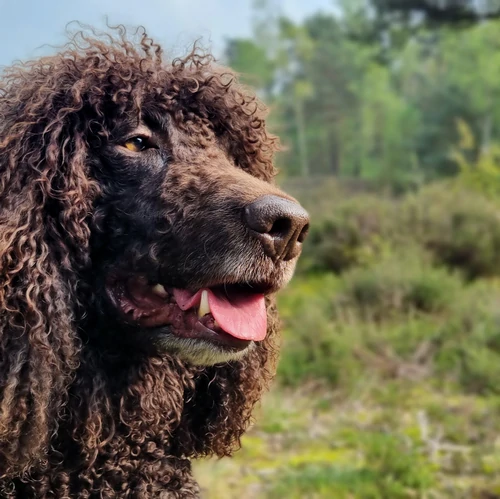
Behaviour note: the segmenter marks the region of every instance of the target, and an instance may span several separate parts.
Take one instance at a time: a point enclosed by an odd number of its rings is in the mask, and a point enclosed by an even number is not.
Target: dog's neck
[[[251,410],[271,376],[266,368],[270,353],[274,352],[271,335],[269,341],[256,348],[252,355],[240,362],[206,368],[189,366],[172,357],[164,358],[151,357],[125,365],[114,363],[112,358],[101,354],[97,358],[95,348],[83,352],[81,366],[69,391],[67,403],[51,442],[51,447],[46,457],[35,466],[34,471],[14,480],[6,480],[0,484],[6,491],[2,496],[14,498],[75,497],[122,497],[117,488],[123,487],[132,492],[129,497],[152,497],[185,498],[198,497],[198,487],[191,474],[190,458],[215,454],[220,456],[229,455],[238,447],[240,437],[248,426]]]

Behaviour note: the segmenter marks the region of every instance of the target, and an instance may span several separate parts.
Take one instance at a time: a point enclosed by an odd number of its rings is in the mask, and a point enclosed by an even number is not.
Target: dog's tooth
[[[169,295],[168,294],[163,285],[159,284],[156,284],[156,285],[152,287],[152,292],[158,296],[165,298]]]
[[[128,314],[134,307],[131,305],[127,303],[123,305],[123,310],[125,314]]]
[[[214,320],[214,325],[215,327],[219,327],[220,329],[220,326],[216,320]]]
[[[208,292],[207,290],[203,290],[201,296],[200,305],[198,311],[198,317],[200,318],[204,316],[205,315],[210,313],[210,309],[208,299]]]

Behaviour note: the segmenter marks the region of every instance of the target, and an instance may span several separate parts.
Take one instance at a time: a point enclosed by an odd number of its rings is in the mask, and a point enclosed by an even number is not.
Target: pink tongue
[[[267,318],[264,295],[233,291],[231,292],[231,296],[228,296],[221,290],[214,291],[210,289],[206,289],[211,313],[221,328],[227,333],[239,339],[246,340],[260,341],[265,338],[267,330]],[[199,306],[203,289],[194,294],[188,291],[179,289],[173,289],[174,297],[179,307],[184,310]]]
[[[226,332],[239,339],[248,340],[260,341],[265,338],[267,330],[267,319],[264,295],[239,292],[235,292],[228,296],[222,292],[214,292],[208,289],[208,299],[211,312],[214,318],[222,329]]]

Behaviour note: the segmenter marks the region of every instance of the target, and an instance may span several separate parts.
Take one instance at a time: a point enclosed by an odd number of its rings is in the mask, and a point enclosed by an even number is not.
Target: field
[[[359,186],[326,181],[304,187],[292,184],[287,187],[305,203],[313,217],[313,226],[296,278],[279,298],[284,327],[282,353],[276,381],[256,413],[256,423],[243,439],[242,448],[232,459],[198,461],[194,470],[208,499],[242,498],[500,498],[500,208],[495,201],[461,186],[457,181],[437,183],[397,198]]]

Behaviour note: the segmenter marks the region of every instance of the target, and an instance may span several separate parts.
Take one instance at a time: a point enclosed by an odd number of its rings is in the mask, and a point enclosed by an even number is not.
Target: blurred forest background
[[[281,360],[275,385],[258,412],[255,424],[234,459],[197,462],[196,473],[208,498],[484,498],[500,498],[500,2],[452,0],[348,0],[336,3],[335,14],[315,14],[298,25],[280,16],[272,0],[254,0],[254,37],[227,40],[226,59],[271,107],[270,128],[281,136],[284,149],[279,158],[280,183],[302,201],[312,214],[312,228],[295,279],[279,299],[285,328]]]

